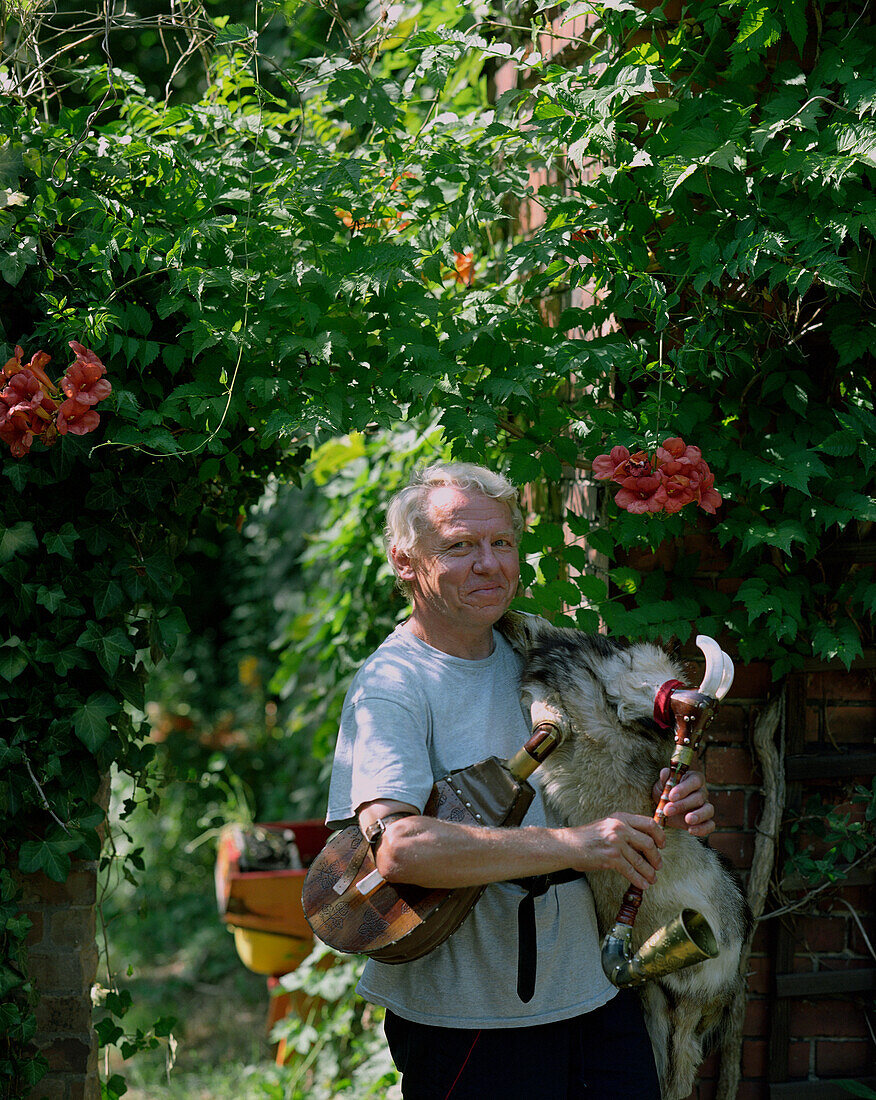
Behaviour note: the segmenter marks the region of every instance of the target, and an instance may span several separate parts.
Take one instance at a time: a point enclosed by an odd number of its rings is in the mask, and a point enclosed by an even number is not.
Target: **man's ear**
[[[416,573],[412,557],[406,552],[401,550],[395,546],[390,547],[390,553],[392,561],[396,574],[402,581],[411,582],[415,579]]]

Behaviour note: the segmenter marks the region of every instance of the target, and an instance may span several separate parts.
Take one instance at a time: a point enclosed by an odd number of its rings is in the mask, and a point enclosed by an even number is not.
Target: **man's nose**
[[[475,562],[474,567],[478,572],[492,572],[496,570],[498,566],[498,560],[494,552],[491,543],[479,544],[478,551]]]

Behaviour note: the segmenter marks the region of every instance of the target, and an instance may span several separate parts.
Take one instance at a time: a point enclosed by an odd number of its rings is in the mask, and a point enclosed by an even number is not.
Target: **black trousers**
[[[632,990],[621,990],[609,1003],[588,1014],[551,1024],[501,1029],[460,1029],[436,1027],[409,1022],[386,1010],[385,1032],[393,1059],[402,1076],[403,1100],[551,1100],[657,1100],[661,1097],[653,1057],[638,997]]]

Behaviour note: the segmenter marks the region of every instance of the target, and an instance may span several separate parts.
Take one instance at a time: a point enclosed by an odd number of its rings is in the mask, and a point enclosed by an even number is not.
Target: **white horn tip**
[[[729,691],[732,685],[735,671],[733,662],[727,653],[722,650],[723,666],[723,670],[721,680],[719,685],[715,692],[715,698],[722,700]]]
[[[715,698],[724,674],[724,654],[717,642],[711,637],[704,635],[697,635],[696,644],[704,654],[706,666],[702,682],[698,690],[703,694]]]

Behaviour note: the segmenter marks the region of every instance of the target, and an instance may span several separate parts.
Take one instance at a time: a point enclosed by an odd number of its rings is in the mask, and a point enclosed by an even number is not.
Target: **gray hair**
[[[443,464],[439,463],[415,470],[408,485],[393,496],[387,509],[385,541],[390,563],[394,566],[391,553],[392,548],[414,557],[421,537],[430,527],[427,509],[428,493],[435,488],[448,487],[475,491],[509,506],[515,539],[519,540],[525,522],[519,506],[517,489],[502,475],[479,465],[458,462]],[[400,580],[398,585],[405,594],[410,594],[410,587]]]

